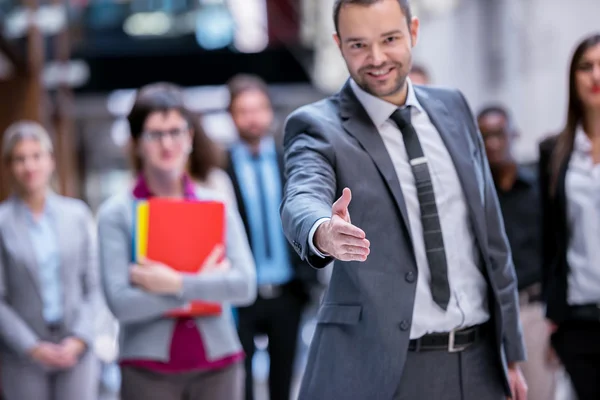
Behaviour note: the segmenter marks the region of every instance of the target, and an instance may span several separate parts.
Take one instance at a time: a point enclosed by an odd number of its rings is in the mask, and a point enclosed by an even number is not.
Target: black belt
[[[588,304],[590,305],[585,305],[569,306],[567,314],[568,316],[567,320],[588,321],[600,321],[600,304]]]
[[[485,332],[487,324],[485,324],[454,331],[447,333],[433,333],[422,336],[421,338],[410,340],[408,350],[411,351],[436,351],[459,352],[464,350],[482,338]]]

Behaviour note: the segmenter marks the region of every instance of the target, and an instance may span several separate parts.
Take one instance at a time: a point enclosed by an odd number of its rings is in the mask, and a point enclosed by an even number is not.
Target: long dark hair
[[[128,118],[131,136],[133,141],[132,152],[132,159],[135,172],[139,173],[142,168],[142,161],[136,149],[138,142],[143,131],[145,122],[149,115],[157,111],[161,112],[174,110],[180,113],[187,121],[193,133],[192,151],[189,158],[188,171],[193,179],[202,181],[206,179],[209,173],[218,163],[218,153],[215,145],[202,128],[199,117],[191,113],[185,106],[182,89],[178,86],[170,83],[161,82],[147,85],[139,89],[133,106]]]
[[[569,98],[567,114],[567,118],[565,126],[558,136],[552,159],[552,177],[551,192],[555,193],[558,178],[561,168],[573,150],[575,134],[578,124],[583,120],[585,111],[582,103],[577,91],[576,82],[576,74],[579,62],[587,50],[600,44],[600,33],[598,33],[587,37],[579,43],[574,52],[571,61],[569,75]]]

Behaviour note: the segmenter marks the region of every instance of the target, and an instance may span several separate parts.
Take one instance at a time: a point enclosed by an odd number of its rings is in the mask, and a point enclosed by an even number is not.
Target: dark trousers
[[[129,366],[121,368],[122,380],[120,399],[125,400],[241,400],[243,392],[244,370],[240,361],[225,368],[214,370],[172,374],[164,374],[145,369]]]
[[[259,295],[256,301],[253,305],[238,310],[239,322],[238,326],[239,336],[246,355],[245,363],[246,369],[246,400],[254,400],[253,390],[252,361],[255,350],[254,337],[259,334],[266,334],[268,338],[268,351],[270,360],[269,381],[270,400],[289,400],[297,343],[299,325],[303,308],[303,302],[293,293],[285,287],[281,294],[274,298],[265,299]]]
[[[460,352],[452,353],[445,351],[438,351],[408,352],[399,387],[393,400],[506,400],[506,395],[504,389],[504,377],[500,361],[492,339],[485,339]]]
[[[552,345],[570,377],[577,396],[579,400],[600,400],[600,321],[568,321],[560,324],[558,330],[552,335],[551,339]]]

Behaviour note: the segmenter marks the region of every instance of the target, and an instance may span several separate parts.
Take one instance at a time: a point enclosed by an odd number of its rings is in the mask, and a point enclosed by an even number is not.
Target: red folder
[[[217,245],[225,245],[225,207],[223,203],[214,201],[207,201],[173,200],[157,198],[153,198],[148,201],[149,205],[149,217],[147,251],[147,259],[163,263],[178,271],[188,273],[201,273],[200,269],[208,256]],[[221,304],[195,301],[187,307],[170,312],[168,316],[188,316],[213,315],[221,313],[222,309]]]

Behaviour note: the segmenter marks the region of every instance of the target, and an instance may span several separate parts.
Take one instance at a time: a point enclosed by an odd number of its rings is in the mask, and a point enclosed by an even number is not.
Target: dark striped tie
[[[450,291],[447,273],[447,262],[441,228],[435,199],[435,195],[427,160],[424,154],[416,131],[411,123],[411,114],[410,107],[395,110],[391,118],[398,126],[402,133],[404,143],[415,181],[421,213],[421,217],[426,253],[431,275],[431,289],[433,300],[446,311],[450,296]]]

